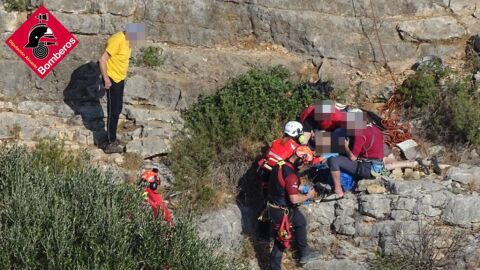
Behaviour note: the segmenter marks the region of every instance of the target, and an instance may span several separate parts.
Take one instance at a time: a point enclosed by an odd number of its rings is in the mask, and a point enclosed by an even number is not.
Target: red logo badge
[[[44,6],[40,6],[20,27],[6,40],[6,44],[42,79],[47,76],[52,69],[69,53],[80,43]]]

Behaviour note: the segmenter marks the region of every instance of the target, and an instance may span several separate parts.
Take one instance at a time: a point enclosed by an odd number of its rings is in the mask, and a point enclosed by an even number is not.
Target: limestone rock
[[[175,178],[172,172],[169,167],[162,163],[159,163],[159,174],[161,178],[162,182],[162,186],[170,186],[175,183]]]
[[[393,194],[400,195],[412,195],[419,194],[422,192],[433,192],[442,190],[446,190],[446,187],[434,181],[428,180],[414,180],[406,182],[404,181],[394,181],[387,178],[383,178],[385,181],[388,188]]]
[[[4,10],[4,6],[3,3],[0,7],[0,33],[7,32],[11,32],[16,31],[21,24],[27,19],[27,14],[24,12],[8,12]]]
[[[360,196],[359,200],[360,208],[360,213],[377,218],[384,218],[390,215],[390,200],[387,196],[378,194],[374,194],[372,195],[364,195]]]
[[[480,196],[469,196],[457,195],[449,200],[445,208],[443,215],[443,219],[446,223],[463,227],[470,227],[474,223],[480,222],[480,208],[477,206],[480,205]]]
[[[343,216],[338,216],[335,220],[333,224],[333,227],[336,232],[340,234],[349,235],[354,235],[355,233],[355,228],[354,223],[355,225],[355,220],[352,218],[348,216],[342,215]]]
[[[350,86],[346,83],[349,81],[345,79],[346,74],[347,75],[349,68],[342,64],[337,61],[331,60],[324,60],[319,70],[318,75],[320,80],[325,81],[332,81],[335,88],[344,89]]]
[[[357,198],[353,196],[352,195],[352,199],[347,193],[344,198],[344,199],[338,201],[335,205],[335,215],[338,216],[346,215],[347,216],[353,216],[354,214],[358,209],[358,205]]]
[[[63,25],[73,34],[87,34],[85,35],[98,34],[100,31],[101,23],[101,19],[99,15],[90,14],[86,15],[80,14],[70,14],[59,12],[52,12],[55,16],[60,22]]]
[[[85,63],[84,61],[98,61],[105,49],[106,40],[109,37],[105,36],[96,35],[98,36],[90,35],[75,35],[79,42],[78,46],[59,64],[55,70],[61,71],[60,64],[65,70],[66,76],[63,77],[59,76],[62,79],[67,83],[70,76],[74,69]],[[72,62],[77,59],[82,60],[80,63]],[[64,61],[69,60],[71,61]]]
[[[137,101],[144,102],[149,105],[148,101],[152,94],[152,85],[148,79],[140,75],[137,74],[132,76],[126,80],[125,87],[125,102],[130,103]]]
[[[21,113],[28,114],[36,113],[36,114],[56,116],[65,118],[73,116],[74,113],[70,107],[63,103],[58,103],[48,102],[50,103],[35,101],[23,101],[18,103],[16,110]]]
[[[102,14],[100,18],[101,19],[100,34],[109,35],[125,30],[125,27],[128,21],[128,18],[121,16],[117,16],[110,14]]]
[[[358,181],[357,184],[356,191],[364,192],[367,191],[367,188],[372,185],[380,185],[382,184],[382,180],[378,179],[363,179],[365,180]]]
[[[374,184],[367,187],[367,192],[370,194],[382,194],[386,193],[386,188],[382,186],[377,184]]]
[[[50,1],[34,0],[29,0],[31,1],[26,1],[28,2],[30,7],[39,7],[42,3],[48,10],[53,11],[60,11],[68,13],[72,13],[77,12],[79,13],[84,12],[90,7],[89,2],[88,0],[70,1],[54,0]]]
[[[339,249],[335,257],[339,259],[347,259],[355,261],[366,261],[371,254],[365,249],[354,245],[347,241],[339,241],[338,245]]]
[[[381,89],[376,85],[368,81],[361,81],[357,86],[358,93],[358,97],[362,100],[371,100],[374,98],[379,96],[380,92]]]
[[[392,210],[391,215],[392,219],[396,220],[397,221],[403,221],[410,220],[412,216],[412,214],[410,211],[404,210]]]
[[[241,246],[243,241],[242,230],[242,224],[241,222],[242,218],[240,209],[235,204],[229,204],[226,208],[208,213],[202,216],[199,221],[197,228],[200,237],[204,239],[218,239],[223,250],[230,252],[238,251]]]
[[[413,41],[433,41],[454,39],[463,37],[466,33],[466,29],[456,20],[448,16],[438,17],[417,20],[411,21],[404,21],[399,23],[397,27],[398,30],[403,39]]]
[[[327,270],[342,270],[346,269],[357,270],[366,270],[370,268],[364,263],[357,263],[353,261],[347,259],[343,259],[341,260],[336,260],[326,261],[322,260],[314,261],[310,262],[305,265],[304,266],[305,269],[312,270],[322,269]]]
[[[400,210],[405,210],[411,212],[412,212],[414,207],[416,203],[416,199],[415,198],[405,197],[399,197],[396,201],[394,200],[392,205],[393,207],[393,209]]]
[[[161,154],[167,153],[169,149],[167,145],[164,140],[165,139],[152,137],[150,138],[133,140],[127,143],[126,148],[126,152],[137,153],[141,155],[145,158]]]
[[[464,185],[467,185],[471,183],[477,179],[480,174],[480,167],[465,168],[455,167],[450,167],[447,173],[447,179],[450,179],[456,182],[458,182]]]
[[[333,222],[335,219],[335,207],[334,209],[335,202],[320,202],[322,203],[312,205],[311,207],[305,208],[302,210],[306,217],[309,223],[314,223],[325,226],[330,226]]]
[[[154,109],[137,107],[126,105],[125,108],[125,112],[128,119],[134,120],[138,123],[144,123],[150,121],[161,121],[169,123],[182,122],[180,115],[178,112],[167,111]]]
[[[130,132],[127,132],[127,136],[132,140],[136,139],[140,139],[141,135],[142,137],[142,132],[143,128],[141,127],[138,128]]]
[[[413,209],[413,214],[426,216],[429,217],[435,217],[441,215],[442,211],[439,209],[432,206],[432,195],[428,194],[424,196],[419,198],[418,199],[414,208]]]

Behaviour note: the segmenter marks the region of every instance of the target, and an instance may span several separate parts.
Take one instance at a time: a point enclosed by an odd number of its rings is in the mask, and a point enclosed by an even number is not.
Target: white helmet
[[[284,128],[284,133],[291,137],[296,137],[302,134],[303,134],[303,126],[300,122],[296,121],[290,121],[288,122],[287,122]]]

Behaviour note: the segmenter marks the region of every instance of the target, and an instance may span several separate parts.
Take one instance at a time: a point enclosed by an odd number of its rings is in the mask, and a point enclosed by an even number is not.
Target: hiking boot
[[[440,175],[442,174],[442,171],[440,167],[439,166],[438,160],[436,156],[432,156],[431,161],[432,168],[435,174]]]
[[[322,199],[326,196],[332,193],[333,191],[331,186],[327,184],[319,182],[318,182],[313,185],[313,186],[315,190],[320,196]]]
[[[421,158],[418,158],[414,160],[417,161],[419,168],[423,171],[425,175],[429,175],[430,173],[428,168],[429,167],[424,164],[422,159]]]
[[[97,147],[103,150],[105,150],[105,149],[109,144],[108,140],[104,141],[100,143],[97,144]]]
[[[321,253],[316,251],[307,251],[309,252],[305,252],[305,254],[301,256],[300,260],[299,261],[300,264],[306,264],[313,261],[317,260],[321,257]]]
[[[121,145],[118,140],[116,141],[111,143],[105,146],[105,148],[103,148],[104,152],[104,153],[108,154],[119,153],[123,153],[124,151],[124,146]]]

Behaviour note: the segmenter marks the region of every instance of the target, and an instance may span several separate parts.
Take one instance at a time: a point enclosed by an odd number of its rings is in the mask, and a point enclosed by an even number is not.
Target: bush
[[[428,138],[438,142],[445,141],[452,143],[462,143],[466,142],[478,145],[480,144],[480,97],[475,91],[475,86],[470,78],[460,78],[456,76],[445,77],[450,74],[445,69],[434,66],[420,69],[406,79],[399,90],[400,96],[409,112],[413,112],[413,116],[421,118]]]
[[[393,237],[390,244],[390,251],[387,253],[379,253],[371,262],[375,269],[382,270],[423,270],[446,269],[454,269],[456,263],[462,256],[462,252],[466,245],[466,241],[465,232],[455,231],[449,231],[445,229],[436,228],[432,226],[419,224],[419,228],[417,232],[406,232]]]
[[[416,72],[405,80],[399,90],[400,95],[406,108],[412,108],[416,110],[416,112],[421,112],[425,106],[435,104],[440,100],[441,88],[439,82],[449,74],[449,70],[443,66],[440,59],[435,58],[430,62],[421,64],[417,68]]]
[[[480,97],[475,92],[475,85],[469,80],[458,80],[450,83],[448,88],[449,90],[446,94],[439,107],[439,110],[433,115],[437,120],[443,120],[442,125],[446,127],[449,132],[447,133],[450,141],[466,141],[475,145],[480,145]],[[439,132],[442,130],[433,128],[432,131]]]
[[[246,171],[239,171],[235,174],[229,173],[222,169],[218,170],[218,166],[224,166],[232,168],[244,168],[246,163],[249,167],[258,153],[258,146],[262,144],[269,144],[272,140],[281,136],[282,125],[288,120],[295,119],[296,115],[315,99],[321,96],[309,87],[301,87],[289,80],[289,72],[281,66],[262,70],[253,70],[233,80],[213,95],[200,97],[197,103],[183,113],[188,131],[187,135],[175,143],[169,156],[172,170],[176,177],[178,189],[191,191],[191,198],[199,205],[208,205],[218,199],[217,192],[212,191],[226,192],[222,187],[228,186],[235,188],[239,179],[238,175]],[[227,176],[229,183],[222,182],[217,172]],[[233,163],[242,165],[240,166],[228,166]]]
[[[61,145],[43,142],[33,153],[17,146],[8,149],[4,147],[0,151],[0,238],[0,269],[164,269],[168,266],[174,269],[223,269],[235,267],[220,255],[216,254],[211,246],[199,238],[189,218],[180,218],[175,228],[168,226],[160,219],[154,219],[151,209],[143,203],[141,189],[127,184],[115,184],[111,174],[103,172],[94,167],[89,166],[85,157],[65,153]]]
[[[136,57],[134,62],[136,65],[150,67],[158,67],[162,65],[164,61],[164,60],[161,56],[163,53],[163,49],[159,47],[149,46],[140,49],[140,53],[138,57],[137,58]]]
[[[472,72],[470,73],[475,73],[479,71],[480,71],[480,57],[479,52],[475,51],[474,46],[475,36],[472,36],[467,42],[467,44],[465,52],[466,61],[465,66],[466,70]]]
[[[17,11],[19,12],[26,11],[26,4],[24,0],[4,0],[3,3],[6,11],[8,12]]]
[[[426,105],[431,104],[436,104],[440,96],[440,90],[435,78],[434,74],[427,72],[419,71],[414,74],[410,76],[403,82],[402,86],[399,90],[401,96],[404,101],[404,105],[408,108],[413,108],[420,112]]]

